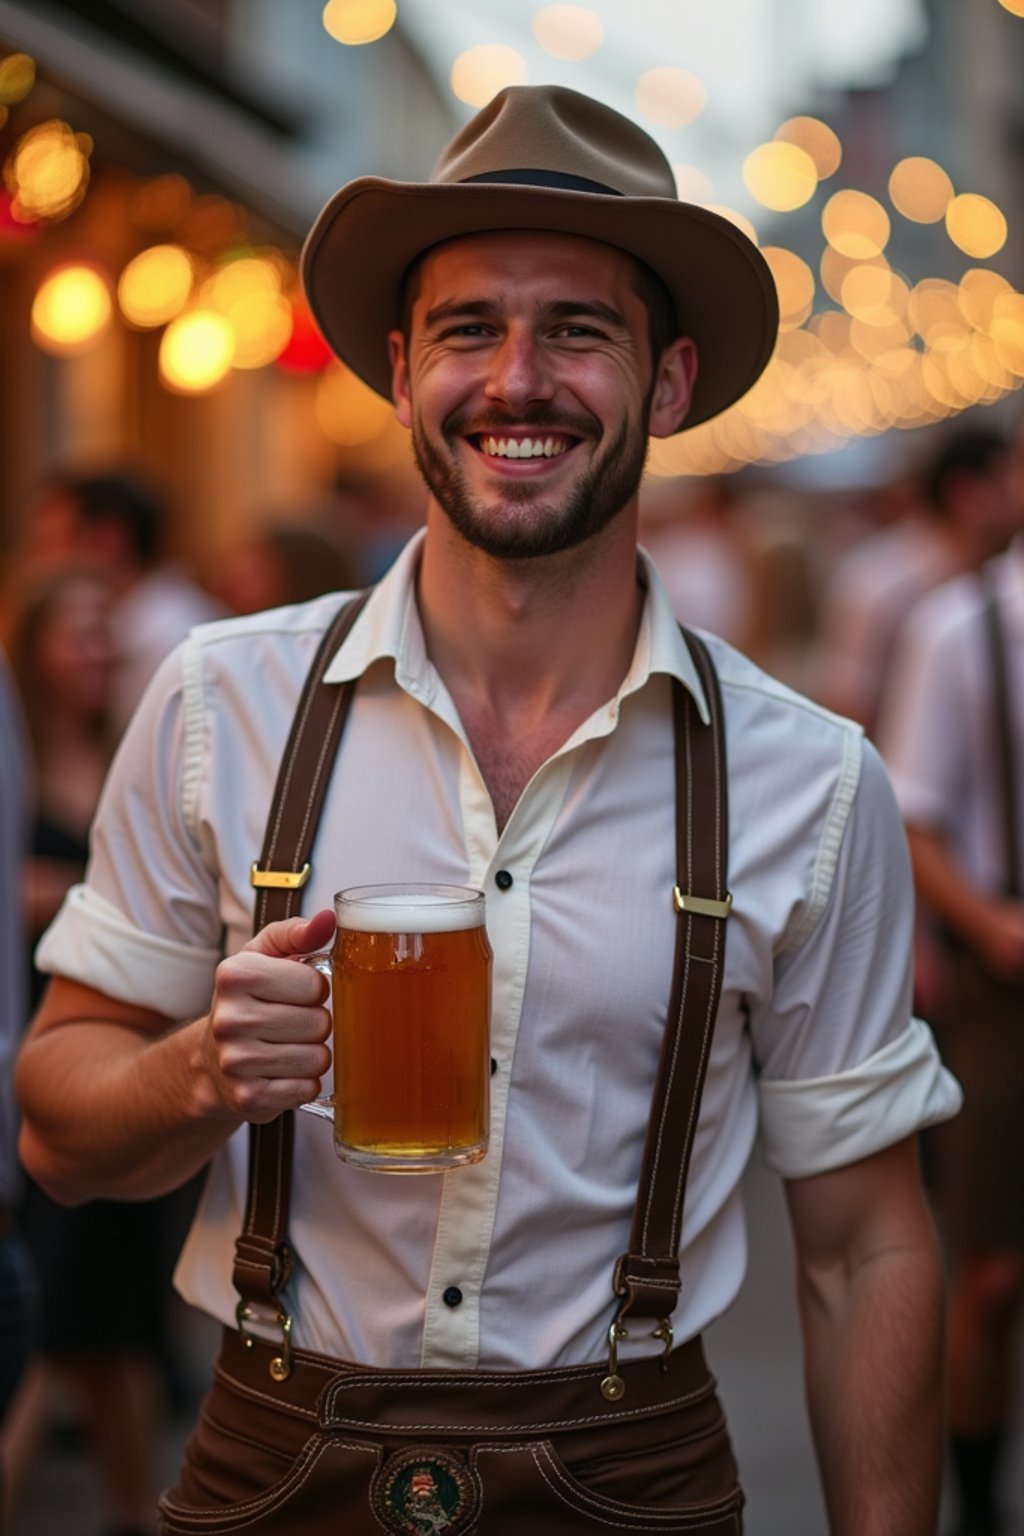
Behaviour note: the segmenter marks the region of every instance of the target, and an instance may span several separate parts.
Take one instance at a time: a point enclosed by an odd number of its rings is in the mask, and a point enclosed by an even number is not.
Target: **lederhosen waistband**
[[[729,897],[726,888],[727,815],[724,740],[717,676],[702,642],[686,634],[711,709],[711,727],[704,726],[687,691],[673,679],[676,780],[677,885],[671,895],[679,918],[670,1006],[652,1103],[628,1251],[616,1263],[612,1283],[619,1304],[608,1334],[608,1364],[537,1371],[381,1371],[292,1348],[284,1294],[293,1265],[287,1233],[295,1116],[251,1128],[249,1186],[244,1229],[236,1246],[239,1331],[226,1330],[206,1425],[251,1447],[279,1444],[291,1455],[313,1459],[312,1444],[327,1437],[314,1461],[319,1474],[326,1456],[372,1456],[369,1530],[475,1531],[483,1499],[486,1536],[530,1519],[536,1536],[548,1528],[526,1488],[529,1479],[546,1488],[560,1511],[551,1531],[595,1530],[738,1532],[741,1500],[721,1413],[699,1339],[672,1348],[671,1316],[680,1287],[678,1254],[686,1179],[721,985]],[[358,599],[339,613],[311,668],[280,769],[263,852],[253,874],[258,895],[253,929],[298,912],[323,799],[355,685],[324,686],[321,675],[363,606]],[[664,1425],[673,1442],[667,1461],[684,1467],[694,1446],[686,1509],[674,1499],[643,1509],[600,1492],[610,1444],[618,1461],[635,1458],[641,1481],[656,1481],[665,1471],[648,1452]],[[429,1478],[441,1479],[452,1508],[433,1525],[403,1524],[396,1494],[418,1475],[417,1495],[429,1494]],[[243,1529],[219,1522],[208,1505],[191,1525],[187,1507],[173,1496],[163,1504],[166,1531]],[[276,1532],[265,1490],[223,1518],[243,1517],[245,1530]],[[646,1358],[617,1362],[617,1345],[637,1327],[645,1327],[662,1348]],[[213,1473],[206,1489],[197,1459],[178,1491],[224,1506]],[[279,1319],[282,1343],[270,1345],[246,1331],[246,1322],[268,1310]],[[591,1484],[580,1485],[566,1468],[591,1468]],[[487,1517],[488,1496],[500,1505],[500,1514]]]

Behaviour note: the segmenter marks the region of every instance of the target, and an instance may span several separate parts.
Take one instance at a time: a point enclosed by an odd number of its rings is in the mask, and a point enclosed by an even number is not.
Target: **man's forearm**
[[[148,1199],[182,1184],[208,1161],[240,1122],[217,1097],[199,1059],[203,1020],[173,1029],[154,1039],[142,1038],[116,1023],[83,1021],[50,1031],[27,1043],[18,1068],[18,1087],[22,1107],[21,1156],[29,1172],[55,1199],[74,1205],[93,1198]]]
[[[805,1336],[808,1403],[829,1514],[831,1536],[935,1536],[942,1472],[944,1431],[943,1286],[938,1247],[928,1236],[904,1248],[895,1247],[869,1258],[848,1274],[802,1278],[800,1297]]]

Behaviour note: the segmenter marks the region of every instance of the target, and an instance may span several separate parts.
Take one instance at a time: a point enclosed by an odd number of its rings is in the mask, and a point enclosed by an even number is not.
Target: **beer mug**
[[[331,979],[334,1029],[334,1094],[303,1108],[333,1116],[335,1149],[343,1160],[365,1169],[394,1172],[439,1172],[481,1160],[487,1150],[490,1108],[490,988],[492,952],[486,933],[483,891],[440,884],[390,884],[352,887],[335,894],[336,935],[333,950],[303,957]]]

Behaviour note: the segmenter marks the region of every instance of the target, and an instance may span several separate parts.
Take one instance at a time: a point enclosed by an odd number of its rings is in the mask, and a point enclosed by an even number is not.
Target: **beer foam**
[[[358,889],[335,904],[338,927],[359,932],[402,933],[416,934],[461,931],[482,926],[485,920],[484,902],[477,892],[470,896],[457,887],[436,887],[420,891],[413,887],[396,887],[377,894],[364,894]]]

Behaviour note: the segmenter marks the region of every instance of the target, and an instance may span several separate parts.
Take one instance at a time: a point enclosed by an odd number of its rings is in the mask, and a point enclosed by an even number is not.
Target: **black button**
[[[463,1292],[456,1286],[449,1286],[444,1290],[442,1298],[445,1304],[450,1308],[454,1308],[461,1304],[463,1300]]]
[[[498,1064],[496,1059],[492,1057],[490,1060],[490,1071],[492,1076],[498,1071]]]
[[[511,888],[513,881],[513,876],[508,870],[502,869],[495,874],[495,883],[501,891],[506,891]]]

